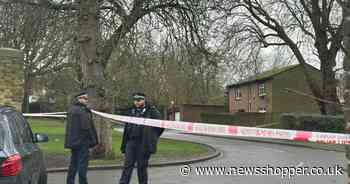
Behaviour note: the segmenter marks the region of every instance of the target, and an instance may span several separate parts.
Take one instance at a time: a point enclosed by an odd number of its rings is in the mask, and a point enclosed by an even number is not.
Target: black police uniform
[[[133,169],[136,162],[137,164],[137,171],[139,184],[147,184],[148,180],[148,176],[147,172],[148,162],[150,158],[150,155],[156,152],[158,140],[162,133],[163,133],[164,129],[155,127],[140,125],[131,124],[127,123],[124,129],[123,138],[121,146],[121,152],[125,153],[125,157],[124,168],[120,180],[120,184],[129,184]],[[160,113],[154,106],[150,106],[147,102],[143,108],[138,108],[135,106],[131,107],[126,115],[130,116],[147,118],[156,119],[160,119]]]

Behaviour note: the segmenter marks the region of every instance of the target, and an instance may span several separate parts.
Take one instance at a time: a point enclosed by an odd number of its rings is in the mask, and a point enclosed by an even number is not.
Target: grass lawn
[[[44,151],[49,167],[57,164],[64,166],[64,162],[68,162],[68,159],[70,155],[70,150],[64,148],[64,143],[65,129],[64,120],[44,119],[43,118],[37,119],[30,118],[28,120],[31,126],[34,133],[44,133],[48,134],[49,138],[49,142],[40,144],[41,149]],[[193,158],[199,156],[207,155],[209,150],[201,145],[182,141],[178,141],[167,139],[161,139],[159,144],[157,153],[151,157],[151,162],[158,161],[164,161],[180,159]],[[123,161],[123,156],[120,152],[121,137],[121,133],[113,130],[113,148],[115,155],[115,160],[91,160],[89,165],[114,164],[119,164]],[[51,161],[56,160],[56,163]]]

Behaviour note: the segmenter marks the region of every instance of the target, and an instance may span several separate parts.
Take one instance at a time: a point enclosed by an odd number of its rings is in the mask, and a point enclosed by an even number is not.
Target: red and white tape
[[[66,115],[52,115],[38,114],[22,114],[26,117],[51,117],[62,118],[66,118]]]
[[[50,117],[65,118],[66,116],[66,112],[56,112],[52,113],[23,113],[23,116],[28,117]]]
[[[248,127],[238,126],[224,125],[212,124],[198,123],[179,121],[158,120],[133,117],[116,115],[100,112],[92,110],[93,113],[100,116],[108,119],[112,121],[135,124],[151,126],[156,127],[176,130],[188,133],[223,136],[242,137],[266,138],[275,139],[298,141],[305,142],[312,142],[330,144],[343,144],[350,145],[350,134],[328,133],[318,132],[302,131],[294,130],[274,129],[264,128]],[[45,117],[54,116],[53,112],[49,114],[43,113],[34,116],[39,117]],[[33,114],[25,114],[28,115],[33,116]],[[64,115],[58,115],[61,116],[66,116]]]

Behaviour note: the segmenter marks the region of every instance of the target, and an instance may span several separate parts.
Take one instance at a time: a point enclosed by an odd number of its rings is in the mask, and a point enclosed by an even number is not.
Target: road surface
[[[179,140],[188,140],[207,144],[212,146],[222,153],[220,157],[207,161],[189,165],[191,169],[190,173],[186,172],[187,170],[182,169],[184,166],[159,167],[149,168],[149,183],[152,184],[262,184],[307,184],[311,183],[324,184],[338,184],[347,183],[347,173],[336,176],[336,174],[341,174],[341,167],[345,168],[346,163],[345,154],[339,152],[318,150],[307,148],[264,143],[259,143],[236,140],[232,139],[182,134],[174,132],[167,132],[162,136],[168,138],[175,138]],[[122,170],[107,170],[105,171],[89,171],[88,175],[89,179],[89,184],[117,184]],[[303,167],[321,167],[325,169],[338,166],[338,173],[331,171],[330,175],[322,176],[302,176],[301,170],[304,168],[306,172],[312,172]],[[65,184],[66,173],[49,173],[48,184]],[[209,167],[216,166],[226,169],[225,171],[219,169],[218,173],[214,171],[214,175],[207,176],[199,175],[198,167]],[[257,171],[260,176],[252,176],[249,172],[245,174],[238,170],[241,166],[241,169],[251,167],[259,168],[261,172]],[[290,178],[286,175],[283,179],[281,175],[266,175],[267,173],[287,171],[287,167],[290,167],[290,174],[300,174]],[[137,184],[137,172],[135,168],[131,184]],[[180,170],[184,171],[188,176],[182,176]],[[321,172],[319,168],[315,172]],[[239,176],[239,173],[244,175]],[[280,169],[284,167],[284,170]]]

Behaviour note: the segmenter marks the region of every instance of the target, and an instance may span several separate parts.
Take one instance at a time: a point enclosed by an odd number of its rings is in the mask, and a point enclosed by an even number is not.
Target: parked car
[[[48,136],[44,134],[33,134],[29,124],[22,114],[10,107],[0,107],[0,184],[47,184],[47,176],[45,163],[43,154],[39,147],[36,143],[48,141]]]

